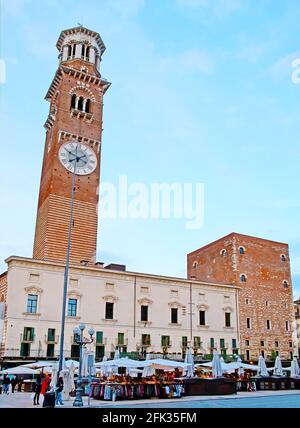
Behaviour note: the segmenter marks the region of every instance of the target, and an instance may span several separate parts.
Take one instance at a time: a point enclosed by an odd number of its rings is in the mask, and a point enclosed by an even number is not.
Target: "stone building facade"
[[[288,245],[286,244],[236,233],[232,233],[187,255],[188,278],[200,281],[209,281],[239,286],[238,307],[239,314],[240,350],[246,360],[255,359],[261,354],[267,357],[278,355],[285,359],[291,358],[297,350],[292,286]]]
[[[117,348],[122,352],[132,352],[138,354],[154,353],[167,354],[171,357],[182,358],[188,345],[193,346],[195,355],[211,354],[214,348],[227,355],[238,352],[237,286],[206,283],[177,278],[114,270],[102,267],[77,266],[73,265],[71,269],[68,289],[65,340],[65,357],[78,357],[78,349],[73,340],[73,329],[82,322],[96,331],[96,339],[91,348],[95,350],[97,359],[101,359],[103,355],[112,356]],[[12,256],[7,259],[8,275],[7,310],[1,355],[2,361],[39,358],[57,358],[59,353],[59,341],[64,270],[64,264]]]

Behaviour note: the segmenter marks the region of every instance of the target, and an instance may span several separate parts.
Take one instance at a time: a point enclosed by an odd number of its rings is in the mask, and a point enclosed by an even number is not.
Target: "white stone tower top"
[[[102,55],[106,48],[99,34],[82,26],[78,26],[70,29],[63,30],[60,35],[58,40],[56,46],[60,53],[59,56],[60,63],[72,60],[76,60],[79,59],[94,64],[97,70],[100,71],[100,64]]]

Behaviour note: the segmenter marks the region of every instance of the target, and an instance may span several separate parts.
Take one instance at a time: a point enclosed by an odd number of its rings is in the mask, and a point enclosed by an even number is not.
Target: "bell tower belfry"
[[[81,162],[76,172],[75,184],[70,262],[79,263],[84,260],[92,264],[95,260],[96,251],[100,173],[102,127],[103,96],[111,84],[101,77],[100,70],[101,57],[105,50],[105,46],[99,34],[86,28],[80,26],[62,31],[56,45],[59,52],[59,66],[45,98],[50,104],[49,114],[45,124],[46,136],[38,204],[33,255],[35,259],[54,261],[65,261],[67,252],[68,222],[72,189],[72,149],[81,154]]]

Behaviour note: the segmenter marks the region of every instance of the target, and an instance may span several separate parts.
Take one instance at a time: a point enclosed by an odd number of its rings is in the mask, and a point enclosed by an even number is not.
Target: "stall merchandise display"
[[[94,399],[111,401],[120,400],[140,399],[163,398],[180,398],[184,392],[184,388],[182,384],[162,382],[112,382],[106,381],[108,382],[93,382],[91,386],[91,395]]]

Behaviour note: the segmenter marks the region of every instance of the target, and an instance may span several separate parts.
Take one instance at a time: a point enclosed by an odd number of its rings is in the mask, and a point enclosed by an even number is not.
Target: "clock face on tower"
[[[74,172],[75,168],[75,175],[87,175],[92,173],[96,169],[97,165],[97,158],[93,150],[89,147],[84,144],[75,141],[71,141],[61,146],[59,150],[59,159],[63,166],[70,172]]]

